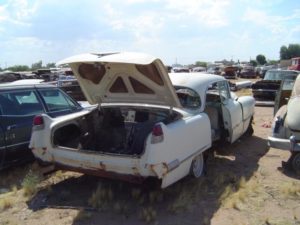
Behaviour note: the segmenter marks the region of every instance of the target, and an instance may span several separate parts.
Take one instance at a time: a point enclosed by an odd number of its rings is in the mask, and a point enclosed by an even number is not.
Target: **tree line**
[[[285,45],[281,46],[279,54],[280,56],[280,60],[285,60],[290,59],[296,57],[300,57],[300,44],[289,44],[287,48]],[[31,67],[30,67],[26,65],[16,65],[6,68],[5,69],[5,70],[9,70],[14,72],[21,71],[36,71],[37,69],[46,68],[50,68],[55,67],[55,63],[47,63],[44,67],[42,61],[42,60],[32,64]],[[276,60],[268,60],[268,63],[266,59],[266,57],[262,54],[258,54],[260,55],[257,55],[255,60],[250,60],[250,64],[254,66],[261,65],[265,65],[266,63],[271,64],[276,64],[280,61]],[[198,61],[194,63],[196,66],[200,66],[207,67],[207,62]],[[4,70],[0,68],[0,72]]]
[[[32,64],[31,67],[30,67],[26,65],[16,65],[5,68],[6,71],[7,70],[14,72],[29,71],[35,71],[39,69],[46,68],[51,68],[56,67],[55,64],[56,63],[47,63],[44,67],[42,61],[43,60],[41,60],[37,62]],[[5,70],[0,68],[0,71],[2,71]]]

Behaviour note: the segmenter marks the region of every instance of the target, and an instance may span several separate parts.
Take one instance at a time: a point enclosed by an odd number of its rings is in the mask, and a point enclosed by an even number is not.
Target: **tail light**
[[[157,123],[159,124],[155,124],[152,130],[152,132],[151,143],[154,144],[162,142],[164,138],[164,135],[163,130],[161,124]]]
[[[33,126],[34,130],[43,129],[44,127],[44,120],[42,116],[40,115],[38,115],[34,117],[33,122]]]
[[[36,115],[38,116],[35,116],[33,121],[33,125],[43,125],[44,123],[43,117],[40,115]]]

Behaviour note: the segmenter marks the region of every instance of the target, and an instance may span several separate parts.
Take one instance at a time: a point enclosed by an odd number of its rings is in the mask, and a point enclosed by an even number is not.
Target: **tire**
[[[253,135],[254,131],[252,124],[253,118],[253,116],[250,120],[248,127],[245,133],[246,134],[244,135],[249,137]]]
[[[193,160],[191,164],[190,173],[194,178],[198,178],[202,176],[204,172],[205,168],[205,164],[204,160],[203,155],[201,152],[200,154],[196,156]]]
[[[293,156],[291,161],[293,169],[298,173],[300,172],[300,152],[296,153],[293,155]]]

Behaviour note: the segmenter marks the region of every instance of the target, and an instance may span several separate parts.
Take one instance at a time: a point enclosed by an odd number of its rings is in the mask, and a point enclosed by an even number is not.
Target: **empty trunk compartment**
[[[166,109],[126,107],[104,107],[100,110],[96,109],[89,114],[72,121],[65,125],[55,129],[53,136],[53,145],[85,151],[92,151],[102,153],[128,155],[141,155],[144,151],[145,140],[151,132],[155,123],[162,122],[166,125],[182,117],[179,113]]]

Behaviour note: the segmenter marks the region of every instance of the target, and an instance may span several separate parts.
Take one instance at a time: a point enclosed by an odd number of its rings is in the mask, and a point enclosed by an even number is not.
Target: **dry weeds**
[[[74,219],[74,221],[83,221],[87,220],[91,218],[92,214],[91,212],[88,212],[84,210],[80,210],[77,215]]]
[[[149,206],[149,207],[142,208],[142,209],[140,213],[140,219],[148,223],[155,221],[157,216],[157,212],[156,211],[153,207]]]
[[[31,170],[30,169],[28,173],[23,180],[22,185],[24,196],[29,197],[33,196],[37,191],[38,190],[38,186],[41,181],[41,176],[37,173],[36,173]]]

